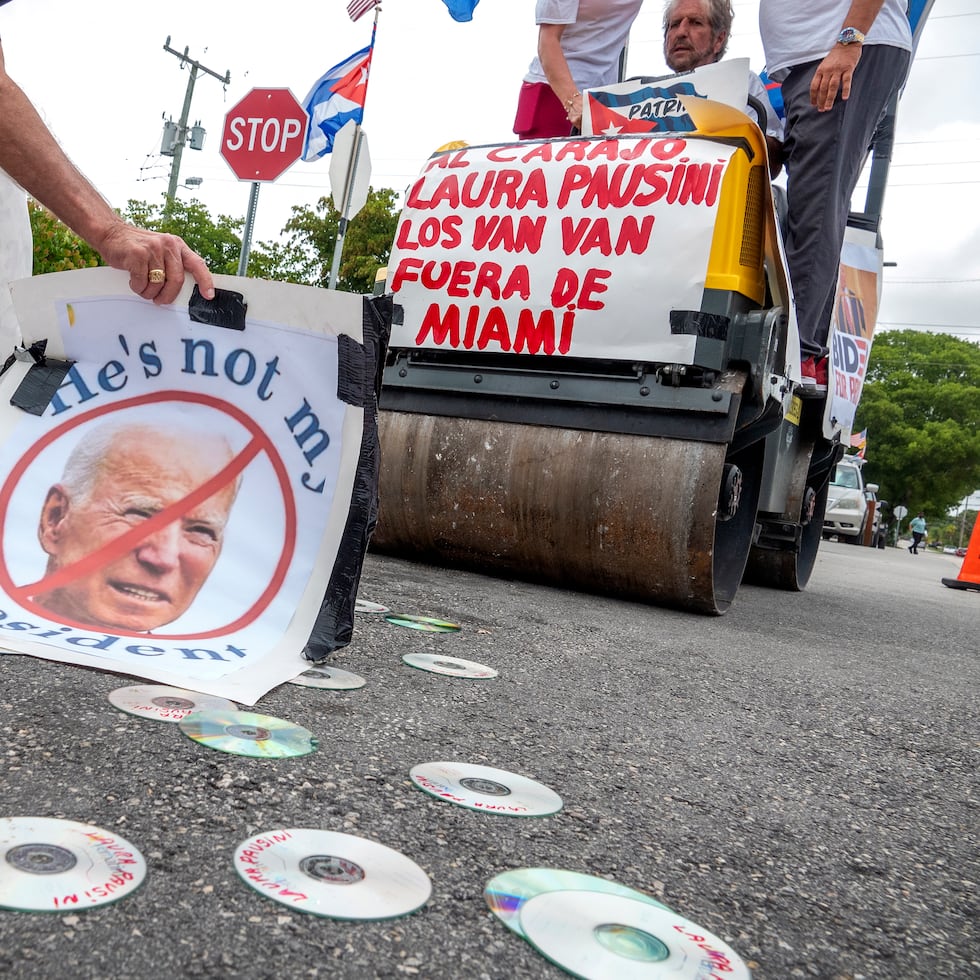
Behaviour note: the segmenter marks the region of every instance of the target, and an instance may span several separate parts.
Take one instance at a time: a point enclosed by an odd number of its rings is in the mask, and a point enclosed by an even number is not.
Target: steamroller
[[[770,587],[798,590],[806,586],[819,545],[828,476],[841,450],[826,428],[822,399],[800,398],[799,347],[762,133],[750,117],[729,105],[699,99],[684,103],[696,127],[686,132],[632,132],[454,148],[433,154],[407,194],[387,272],[394,314],[380,400],[381,469],[379,518],[371,548],[420,561],[644,601],[707,614],[725,613],[745,576]]]

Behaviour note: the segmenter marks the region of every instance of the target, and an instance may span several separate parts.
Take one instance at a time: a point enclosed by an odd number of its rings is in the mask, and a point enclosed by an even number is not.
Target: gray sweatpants
[[[819,113],[810,103],[810,86],[819,61],[794,67],[781,85],[785,109],[785,159],[788,175],[788,208],[786,252],[795,298],[803,356],[825,356],[838,276],[840,256],[852,194],[867,157],[874,131],[890,100],[905,79],[910,56],[908,51],[889,45],[866,45],[853,76],[850,96],[846,102],[838,98],[831,110]]]

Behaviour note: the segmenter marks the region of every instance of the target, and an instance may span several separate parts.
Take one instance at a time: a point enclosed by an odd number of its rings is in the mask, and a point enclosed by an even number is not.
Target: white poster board
[[[649,136],[609,139],[538,141],[466,148],[434,155],[407,195],[389,265],[389,286],[404,315],[392,327],[391,346],[518,354],[633,359],[693,363],[696,337],[670,333],[671,309],[700,310],[721,184],[735,148],[706,139]]]
[[[12,293],[26,344],[45,337],[47,356],[74,362],[41,416],[9,404],[31,365],[18,362],[0,380],[0,616],[0,647],[37,656],[118,671],[247,703],[304,669],[300,656],[319,610],[347,518],[362,435],[363,410],[338,398],[338,374],[345,373],[340,338],[361,339],[362,296],[276,283],[216,276],[217,286],[242,291],[249,311],[243,332],[191,321],[188,313],[189,283],[173,306],[157,307],[130,293],[124,273],[100,268],[15,282]]]
[[[695,130],[697,126],[685,105],[685,100],[704,99],[726,104],[745,112],[749,90],[749,60],[744,58],[726,60],[697,68],[685,73],[656,79],[630,79],[623,82],[588,90],[584,93],[582,132],[587,135],[620,135],[659,132],[683,133]]]

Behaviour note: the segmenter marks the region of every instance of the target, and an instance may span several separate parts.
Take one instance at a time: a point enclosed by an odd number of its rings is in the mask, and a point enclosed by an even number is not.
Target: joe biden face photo
[[[205,499],[189,499],[232,461],[234,453],[226,437],[189,424],[105,423],[84,435],[66,460],[62,478],[48,489],[39,519],[38,540],[48,557],[45,580],[56,576],[48,589],[37,592],[34,601],[57,618],[109,631],[150,632],[176,620],[189,608],[221,555],[226,524],[238,490],[239,480],[221,481]],[[167,508],[176,506],[172,515],[140,534],[139,527]],[[133,531],[128,544],[119,539]]]

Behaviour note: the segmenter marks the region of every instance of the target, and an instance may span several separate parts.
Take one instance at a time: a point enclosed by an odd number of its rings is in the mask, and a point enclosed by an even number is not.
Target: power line
[[[980,330],[980,327],[972,327],[967,324],[929,323],[925,323],[917,322],[913,323],[903,320],[878,320],[878,327],[913,327],[920,330],[965,330],[969,332],[976,330]]]
[[[968,185],[975,186],[980,184],[980,181],[968,181],[964,180],[956,181],[951,181],[943,180],[941,184],[916,182],[902,183],[888,182],[888,188],[903,187],[930,188],[934,190],[951,186],[959,186]],[[856,190],[861,189],[866,189],[867,183],[857,185]]]
[[[934,168],[961,165],[975,165],[980,164],[980,160],[941,160],[943,161],[913,162],[898,163],[891,161],[891,168],[906,167],[929,167]]]
[[[975,57],[980,56],[980,52],[975,52],[971,53],[963,53],[947,54],[931,56],[916,56],[916,62],[920,61],[937,60],[944,60],[956,58],[971,57]]]
[[[965,138],[955,138],[940,140],[896,140],[893,145],[895,146],[906,145],[927,145],[938,144],[975,142],[980,141],[980,137],[969,137]]]
[[[886,277],[885,281],[888,285],[905,284],[964,284],[980,282],[980,278],[949,279],[947,278],[894,278]]]

